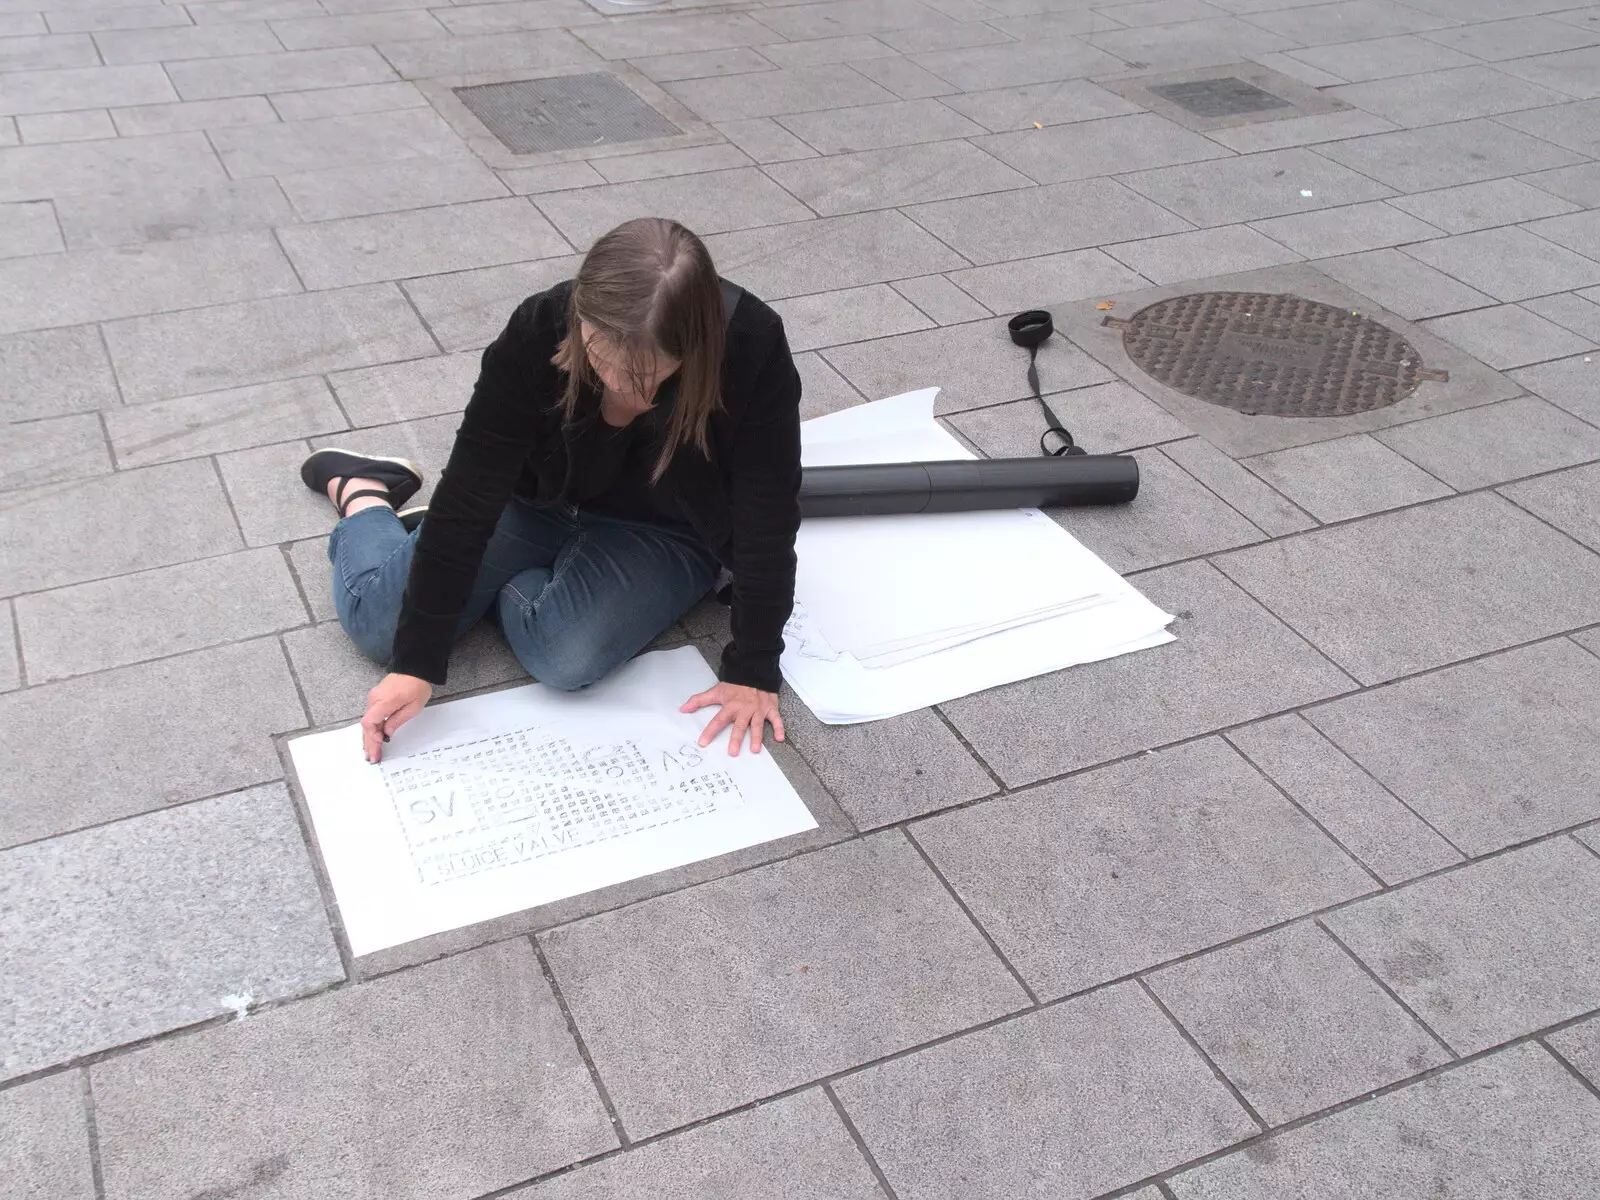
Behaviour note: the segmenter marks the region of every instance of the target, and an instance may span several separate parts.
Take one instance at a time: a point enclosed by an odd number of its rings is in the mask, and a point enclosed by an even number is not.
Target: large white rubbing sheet
[[[394,734],[379,765],[365,762],[359,725],[295,738],[289,746],[353,952],[359,955],[815,828],[817,823],[767,751],[730,756],[726,731],[705,750],[696,743],[713,710],[685,716],[677,711],[687,698],[714,685],[715,675],[695,648],[687,647],[642,655],[591,688],[575,695],[533,684],[429,707]]]
[[[788,625],[782,667],[788,683],[819,719],[830,724],[882,719],[1025,678],[1173,641],[1166,627],[1172,620],[1055,522],[1035,509],[968,513],[820,519],[803,522],[797,543],[798,566],[795,614]],[[937,389],[925,389],[815,418],[802,425],[802,459],[806,466],[969,459],[975,456],[932,417]]]

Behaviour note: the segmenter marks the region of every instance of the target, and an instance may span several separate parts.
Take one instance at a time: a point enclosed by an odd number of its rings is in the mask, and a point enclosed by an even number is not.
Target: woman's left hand
[[[784,727],[778,708],[778,695],[751,687],[727,683],[720,683],[710,689],[692,697],[679,710],[687,714],[712,706],[719,706],[719,712],[706,727],[699,740],[700,747],[707,747],[725,727],[732,726],[729,754],[739,755],[747,733],[752,753],[760,753],[765,726],[771,723],[776,741],[782,742],[785,738]]]

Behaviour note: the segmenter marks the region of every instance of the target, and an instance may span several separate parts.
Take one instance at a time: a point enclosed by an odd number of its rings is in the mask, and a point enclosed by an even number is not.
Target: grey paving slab
[[[12,147],[20,144],[20,138],[15,117],[0,117],[0,147]]]
[[[573,246],[539,247],[546,256],[588,248],[595,239],[627,219],[652,214],[677,219],[702,236],[810,218],[812,212],[755,167],[548,194],[539,198],[539,206]],[[483,264],[458,262],[457,266]]]
[[[982,137],[974,143],[1041,183],[1051,183],[1223,157],[1229,152],[1211,140],[1152,113],[1140,113]]]
[[[951,272],[948,277],[994,311],[1007,313],[1035,307],[1046,297],[1050,301],[1088,298],[1138,287],[1149,281],[1097,248],[1067,252]]]
[[[327,534],[334,518],[330,506],[301,486],[295,487],[299,467],[310,450],[309,444],[296,441],[218,456],[217,463],[246,545],[253,547]]]
[[[1328,142],[1393,130],[1396,126],[1383,118],[1354,109],[1268,122],[1257,122],[1211,131],[1206,135],[1240,153],[1253,153]]]
[[[502,169],[495,172],[514,194],[530,195],[581,187],[598,186],[607,181],[589,162],[573,161],[526,168]]]
[[[894,289],[913,303],[939,325],[952,325],[982,319],[991,315],[991,311],[943,275],[929,275],[914,279],[899,281],[894,284]]]
[[[1449,495],[1452,489],[1368,434],[1357,435],[1278,451],[1244,460],[1243,464],[1323,522],[1342,521]]]
[[[201,100],[385,82],[396,79],[395,69],[372,47],[344,47],[192,61],[172,64],[167,74],[183,100]]]
[[[443,119],[431,110],[408,108],[267,125],[250,125],[214,130],[210,136],[227,170],[236,179],[432,157],[467,157],[464,143]]]
[[[604,18],[592,8],[578,0],[513,0],[509,3],[464,4],[433,13],[434,17],[454,34],[490,33],[563,27],[602,22]]]
[[[1045,42],[996,44],[972,48],[938,50],[912,55],[911,60],[963,92],[977,92],[1011,87],[1053,83],[1115,72],[1125,68],[1121,59],[1074,38],[1064,37]]]
[[[765,173],[816,213],[829,216],[1030,187],[1029,178],[967,142],[958,140],[901,146],[769,165]],[[779,219],[796,219],[788,214]]]
[[[834,0],[828,3],[777,8],[762,14],[761,21],[783,37],[795,40],[814,39],[843,35],[868,33],[912,27],[934,15],[930,7],[915,0],[867,0],[863,4],[845,0]]]
[[[911,831],[979,922],[1042,1000],[1074,993],[1374,889],[1373,880],[1224,742],[1212,739],[1141,757],[1068,780],[918,822]]]
[[[1600,466],[1591,465],[1537,479],[1520,482],[1501,489],[1502,493],[1513,501],[1592,549],[1600,550]]]
[[[1600,804],[1588,783],[1600,759],[1595,743],[1600,677],[1595,658],[1563,638],[1454,667],[1309,711],[1308,719],[1416,812],[1467,853],[1475,856],[1600,816]]]
[[[936,50],[955,49],[1004,43],[1013,39],[992,24],[986,24],[967,19],[954,19],[937,14],[933,14],[916,24],[903,29],[879,31],[876,35],[878,39],[906,54]]]
[[[271,31],[287,50],[301,50],[446,37],[445,28],[429,13],[416,10],[362,13],[323,17],[290,18],[272,22]]]
[[[714,128],[752,158],[761,163],[785,161],[813,156],[816,152],[806,143],[770,117],[762,117],[718,122],[714,123]]]
[[[1127,573],[1253,543],[1266,537],[1262,530],[1169,458],[1165,447],[1140,450],[1134,454],[1140,468],[1140,495],[1129,504],[1114,507],[1060,511],[1055,519],[1118,572]]]
[[[1592,1018],[1586,1021],[1550,1036],[1547,1040],[1548,1045],[1573,1065],[1594,1085],[1600,1080],[1600,1019]]]
[[[0,261],[0,331],[15,332],[280,295],[302,290],[292,268],[269,232],[240,233]]]
[[[1085,1200],[1251,1136],[1258,1128],[1138,986],[1131,982],[984,1030],[848,1077],[835,1085],[840,1098],[896,1193],[945,1200],[1033,1196]]]
[[[179,95],[159,65],[103,67],[99,66],[33,71],[21,70],[8,72],[0,80],[0,117],[22,114],[79,110],[89,107],[115,107],[156,103],[178,99]]]
[[[1600,860],[1570,839],[1558,838],[1487,859],[1341,910],[1327,918],[1327,926],[1458,1053],[1473,1052],[1587,1012],[1600,1005],[1600,966],[1589,951],[1596,934],[1596,898],[1600,893]]]
[[[28,332],[0,337],[0,418],[9,421],[31,420],[115,406],[121,401],[98,329],[88,326]]]
[[[1450,1061],[1452,1056],[1314,923],[1303,922],[1153,973],[1149,982],[1155,993],[1270,1126],[1281,1124]]]
[[[1298,45],[1296,41],[1252,24],[1229,17],[1086,35],[1091,44],[1128,62],[1144,64],[1140,69],[1170,70],[1236,62],[1256,55],[1293,49]],[[1108,69],[1094,74],[1109,74]]]
[[[198,558],[239,548],[238,535],[210,465],[195,461],[35,488],[14,497],[0,512],[0,552],[8,566],[2,586],[7,594],[16,594]]]
[[[1570,165],[1579,160],[1570,152],[1512,129],[1496,121],[1479,119],[1425,128],[1378,134],[1320,146],[1319,153],[1404,193],[1437,189]]]
[[[17,741],[0,751],[7,773],[5,817],[0,822],[0,842],[7,846],[278,778],[282,768],[269,742],[270,735],[304,726],[306,717],[275,639],[235,644],[12,693],[0,698],[8,728],[17,732]],[[100,728],[93,756],[82,753],[84,714],[93,711]],[[150,704],[151,695],[163,696],[160,706]]]
[[[1197,225],[1222,225],[1384,198],[1392,193],[1389,188],[1303,148],[1297,148],[1135,173],[1122,178],[1129,187]]]
[[[1600,393],[1595,390],[1595,383],[1600,374],[1600,365],[1590,353],[1559,361],[1546,363],[1513,372],[1513,378],[1524,387],[1572,413],[1593,423],[1600,417]]]
[[[796,42],[776,42],[761,45],[761,53],[773,64],[785,68],[857,61],[895,55],[897,51],[868,34],[855,34],[838,36],[814,38]]]
[[[525,298],[574,275],[580,260],[572,255],[533,262],[455,272],[406,280],[402,287],[446,352],[482,348],[504,329],[513,311]],[[432,352],[423,348],[410,355],[392,355],[394,359]]]
[[[833,108],[842,108],[896,101],[895,94],[864,77],[846,64],[827,64],[747,75],[685,80],[663,85],[669,93],[707,121],[742,120]]]
[[[1524,1045],[1450,1071],[1278,1136],[1264,1143],[1174,1177],[1169,1185],[1178,1200],[1270,1200],[1298,1193],[1339,1200],[1361,1197],[1436,1194],[1468,1200],[1531,1194],[1553,1200],[1579,1200],[1592,1188],[1593,1146],[1600,1124],[1594,1099],[1542,1049]]]
[[[601,60],[572,35],[562,30],[548,30],[503,33],[413,41],[380,42],[378,49],[404,79],[448,77],[511,71],[525,71],[576,65],[602,66]]]
[[[1376,433],[1376,438],[1459,491],[1481,487],[1600,458],[1600,430],[1531,395],[1404,425]]]
[[[1064,425],[1072,431],[1076,440],[1092,453],[1114,453],[1189,437],[1189,430],[1159,406],[1123,382],[1115,381],[1045,397]],[[1030,399],[958,413],[946,419],[948,424],[983,453],[991,457],[1028,457],[1038,454],[1040,436],[1043,430],[1042,416],[1036,402]]]
[[[1181,233],[1108,246],[1106,251],[1152,282],[1162,284],[1243,271],[1301,260],[1304,256],[1248,226],[1234,225]]]
[[[110,473],[112,466],[99,418],[92,414],[79,414],[8,426],[0,450],[0,491],[75,480]]]
[[[787,739],[809,763],[857,827],[866,831],[995,793],[997,785],[932,710],[925,709],[883,721],[854,725],[825,725],[813,718],[804,705],[791,697],[785,707]]]
[[[494,172],[475,160],[453,157],[411,158],[396,162],[339,167],[281,176],[278,182],[300,216],[312,222],[492,199],[506,196],[509,190]]]
[[[1287,56],[1351,82],[1359,82],[1405,76],[1474,64],[1475,57],[1440,44],[1437,39],[1420,37],[1413,33],[1327,43],[1289,51]]]
[[[221,1015],[239,995],[259,1004],[302,995],[343,979],[342,967],[292,803],[281,783],[256,788],[0,852],[0,894],[5,896],[6,919],[0,952],[12,983],[11,1018],[0,1046],[0,1069],[10,1078]]]
[[[1591,256],[1600,255],[1600,211],[1592,210],[1539,220],[1527,227],[1542,237],[1575,252]]]
[[[1354,84],[1328,89],[1328,95],[1407,127],[1422,126],[1489,116],[1561,103],[1567,96],[1522,80],[1489,66],[1473,65]]]
[[[774,61],[749,46],[728,49],[655,56],[631,60],[630,64],[647,78],[659,83],[688,79],[740,74],[774,69]],[[486,5],[482,9],[492,11],[501,5]]]
[[[6,600],[0,610],[0,652],[0,692],[13,691],[20,687],[22,682],[20,663],[15,635],[11,600]]]
[[[299,586],[314,622],[327,622],[337,619],[333,603],[331,563],[328,558],[329,537],[323,534],[274,548],[282,554]]]
[[[626,182],[749,166],[752,160],[736,147],[725,144],[712,145],[598,160],[593,165],[606,182]]]
[[[667,15],[650,15],[628,21],[606,21],[578,31],[578,36],[605,59],[629,59],[658,54],[698,52],[742,46],[754,46],[774,41],[774,30],[744,13],[727,13],[699,15],[676,13]]]
[[[269,99],[273,108],[284,121],[300,121],[405,108],[421,108],[429,103],[415,84],[401,81],[389,81],[273,94]]]
[[[1165,445],[1162,452],[1270,536],[1279,536],[1313,527],[1317,522],[1292,502],[1203,438],[1192,438]]]
[[[504,264],[530,256],[553,257],[570,253],[571,247],[533,206],[521,198],[505,198],[403,212],[351,218],[285,228],[278,233],[285,251],[310,290],[321,290],[438,273],[446,270]]]
[[[106,30],[171,27],[191,24],[185,12],[169,12],[166,5],[149,5],[141,4],[137,6],[104,8],[92,7],[82,10],[53,11],[49,14],[48,23],[51,32],[96,32]],[[46,17],[41,14],[33,14],[42,33]]]
[[[32,144],[89,140],[116,137],[117,133],[106,110],[90,109],[83,111],[21,115],[15,118],[23,141]]]
[[[433,963],[98,1064],[92,1072],[107,1194],[116,1197],[172,1195],[198,1187],[225,1192],[262,1171],[283,1200],[378,1193],[415,1200],[478,1195],[615,1147],[617,1141],[531,947],[520,939]],[[289,1099],[269,1120],[261,1120],[259,1097],[264,1093]]]
[[[1352,855],[1388,885],[1460,862],[1463,856],[1441,834],[1351,760],[1300,716],[1289,714],[1232,731],[1227,738]]]
[[[32,683],[37,684],[150,659],[161,658],[245,638],[253,638],[306,624],[307,615],[281,554],[276,547],[231,554],[25,596],[15,600],[16,619]]]
[[[1060,251],[1081,249],[1182,231],[1189,223],[1164,208],[1110,179],[1093,179],[915,206],[908,215],[976,264],[990,264]]]
[[[1025,995],[901,833],[892,830],[554,929],[540,938],[573,1017],[630,1135],[644,1136],[950,1033],[1025,1006]],[[642,990],[663,1000],[659,1005],[640,1007],[627,997]]]
[[[272,180],[254,179],[189,185],[182,182],[122,189],[115,192],[74,194],[57,198],[54,207],[69,249],[82,249],[167,241],[246,230],[264,230],[292,222],[294,215],[279,186]]]
[[[1178,640],[1162,647],[1029,680],[943,706],[959,731],[1008,786],[1016,786],[1248,721],[1349,690],[1354,683],[1210,565],[1196,561],[1139,574],[1135,586],[1155,604],[1178,616],[1172,628]],[[1017,723],[1019,710],[1041,714],[1038,722]]]
[[[111,110],[111,116],[118,133],[124,136],[140,136],[274,122],[280,118],[271,103],[262,96],[247,96],[229,99],[142,105]]]
[[[1346,0],[1346,2],[1296,7],[1273,12],[1257,12],[1250,17],[1251,23],[1277,32],[1306,45],[1338,43],[1430,30],[1455,24],[1453,20],[1405,6],[1368,0]]]
[[[0,205],[0,220],[6,223],[0,231],[0,258],[20,258],[26,254],[48,254],[67,249],[61,238],[61,229],[56,222],[56,213],[48,200],[30,200],[20,205]]]
[[[194,5],[185,5],[195,24],[225,24],[240,21],[280,19],[309,15],[317,15],[346,6],[332,1],[325,6],[319,3],[313,7],[309,0],[198,0]],[[396,5],[407,5],[410,0],[385,0]]]
[[[0,1093],[0,1127],[7,1129],[7,1138],[0,1145],[0,1170],[7,1181],[8,1200],[96,1200],[87,1121],[84,1081],[79,1071],[65,1071]]]
[[[774,309],[784,321],[786,336],[791,349],[801,351],[878,338],[935,327],[935,323],[886,283],[773,302]]]
[[[748,230],[708,237],[707,243],[721,273],[769,301],[791,296],[922,275],[968,265],[957,253],[900,213],[876,212]]]
[[[75,192],[96,192],[159,182],[177,172],[190,182],[221,181],[225,176],[203,132],[182,133],[73,144],[10,147],[0,151],[0,201],[50,199]]]
[[[1328,275],[1404,318],[1416,319],[1489,306],[1493,298],[1398,250],[1380,249],[1318,262],[1318,267]]]
[[[1592,46],[1544,55],[1508,60],[1499,64],[1500,69],[1540,85],[1579,99],[1592,99],[1600,97],[1600,79],[1596,73],[1600,66],[1600,47]]]
[[[1524,301],[1521,306],[1592,341],[1600,339],[1600,305],[1575,293],[1563,293]]]
[[[1600,560],[1496,496],[1479,494],[1391,513],[1222,556],[1216,562],[1228,575],[1362,682],[1372,684],[1581,626],[1600,619],[1600,602],[1588,598],[1600,576]]]
[[[107,346],[130,404],[146,402],[412,358],[436,352],[436,346],[401,293],[392,283],[209,307],[109,323],[104,327]]]
[[[1503,370],[1553,360],[1593,348],[1595,343],[1516,305],[1502,305],[1435,318],[1425,323],[1432,333],[1453,343],[1492,367]]]
[[[625,1200],[642,1195],[687,1200],[691,1197],[740,1197],[749,1200],[807,1200],[822,1195],[834,1200],[882,1200],[883,1196],[869,1166],[820,1089],[812,1089],[722,1119],[507,1195],[510,1200]]]
[[[939,386],[938,412],[945,413],[980,407],[1032,395],[1018,350],[1010,341],[1002,319],[900,335],[824,351],[824,358],[862,393],[876,399],[930,386]],[[1067,390],[1111,380],[1111,373],[1059,337],[1041,347],[1038,357],[1038,374],[1045,391]]]
[[[1397,197],[1387,202],[1449,233],[1464,233],[1571,212],[1577,206],[1517,179],[1500,179],[1465,185],[1412,196]],[[1560,175],[1566,168],[1555,172],[1540,173],[1532,177],[1537,182],[1548,174]]]
[[[865,399],[816,352],[794,354],[794,361],[802,381],[801,415],[803,420],[861,403]]]
[[[1508,114],[1502,120],[1504,124],[1589,157],[1600,151],[1600,136],[1594,132],[1594,118],[1600,111],[1600,101],[1570,102],[1527,112]],[[1538,186],[1546,186],[1537,176],[1532,181]]]
[[[1432,31],[1426,35],[1430,41],[1462,51],[1479,59],[1492,62],[1580,48],[1600,43],[1600,31],[1582,28],[1573,22],[1536,16],[1530,16]]]
[[[110,31],[97,34],[94,40],[104,61],[111,65],[180,61],[278,52],[285,48],[264,23],[239,22],[230,24],[122,31]]]
[[[1504,226],[1411,245],[1405,252],[1501,300],[1518,300],[1593,285],[1600,281],[1600,265],[1521,228]]]
[[[480,355],[469,353],[438,356],[342,372],[329,377],[340,404],[356,427],[393,423],[459,411],[464,407],[479,373]]]
[[[1254,229],[1308,258],[1321,258],[1347,255],[1439,237],[1441,229],[1394,206],[1392,201],[1377,201],[1254,222]]]
[[[911,99],[950,95],[959,92],[958,88],[904,57],[893,56],[874,58],[852,64],[855,70],[902,98]]]
[[[970,118],[992,132],[1033,129],[1036,122],[1047,127],[1063,123],[1121,116],[1141,112],[1137,104],[1085,80],[1067,79],[1058,81],[1003,87],[943,98],[941,104]]]
[[[833,109],[787,115],[778,119],[779,124],[825,155],[848,153],[983,134],[983,127],[937,100],[924,98],[849,108]]]

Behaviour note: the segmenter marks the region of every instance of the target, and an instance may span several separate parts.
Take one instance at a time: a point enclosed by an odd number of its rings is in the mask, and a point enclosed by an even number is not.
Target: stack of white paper
[[[1056,523],[1035,509],[815,520],[804,523],[796,545],[799,559],[795,614],[788,625],[782,666],[786,680],[819,719],[836,724],[882,719],[1016,680],[1165,643],[1172,617],[1154,606]],[[972,458],[972,454],[932,418],[937,389],[926,389],[820,417],[802,425],[803,462],[808,466]]]

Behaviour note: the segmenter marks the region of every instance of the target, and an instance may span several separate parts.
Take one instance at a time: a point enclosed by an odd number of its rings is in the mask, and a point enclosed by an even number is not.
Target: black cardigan
[[[450,646],[495,524],[514,493],[541,504],[564,501],[572,464],[568,453],[570,430],[559,408],[567,377],[551,361],[567,331],[569,281],[527,299],[516,309],[503,333],[484,351],[479,377],[418,537],[393,647],[390,670],[443,684]],[[658,486],[668,492],[707,546],[732,573],[732,641],[723,652],[720,679],[777,692],[783,628],[793,607],[800,470],[799,405],[801,387],[779,316],[752,295],[744,294],[728,323],[720,409],[709,421],[710,459],[691,446],[678,449]],[[599,393],[586,388],[574,423],[598,419]],[[677,393],[675,375],[658,391],[657,406],[665,410]]]

